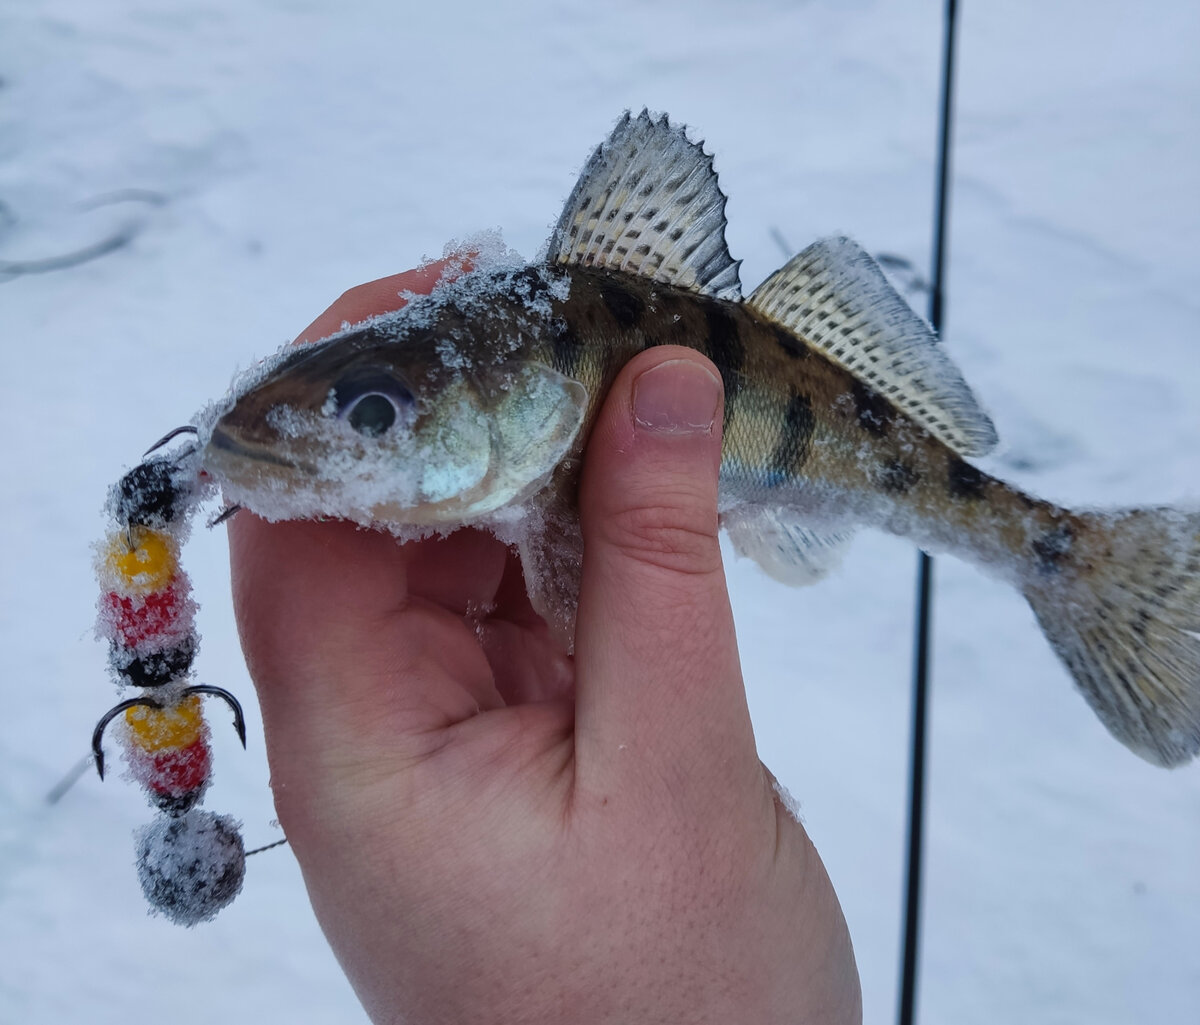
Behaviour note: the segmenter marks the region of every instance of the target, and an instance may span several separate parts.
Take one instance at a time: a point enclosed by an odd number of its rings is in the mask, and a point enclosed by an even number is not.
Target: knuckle
[[[612,511],[604,520],[602,527],[610,544],[628,557],[653,568],[690,575],[708,574],[719,571],[721,567],[716,511],[702,511],[661,504],[632,504]]]

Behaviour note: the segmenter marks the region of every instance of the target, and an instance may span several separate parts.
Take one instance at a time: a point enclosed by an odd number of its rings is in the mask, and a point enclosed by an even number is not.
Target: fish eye
[[[414,398],[410,390],[400,381],[389,375],[373,371],[368,373],[353,373],[339,380],[331,391],[332,412],[340,419],[344,420],[357,432],[368,437],[377,437],[388,431],[414,405]]]
[[[356,400],[346,415],[346,419],[357,432],[369,436],[378,436],[390,428],[396,420],[397,411],[392,399],[380,393],[371,393]]]

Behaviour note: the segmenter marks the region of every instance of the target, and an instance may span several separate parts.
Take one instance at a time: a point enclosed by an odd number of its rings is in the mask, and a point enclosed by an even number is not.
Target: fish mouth
[[[208,447],[232,454],[237,457],[259,463],[265,463],[308,474],[314,473],[316,468],[309,464],[290,460],[266,449],[248,446],[217,426],[213,430],[208,442]]]

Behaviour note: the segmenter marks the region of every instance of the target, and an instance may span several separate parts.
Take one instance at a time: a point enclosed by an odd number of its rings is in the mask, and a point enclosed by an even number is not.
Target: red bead
[[[112,630],[109,636],[126,647],[135,648],[148,641],[161,637],[187,633],[192,617],[192,610],[173,586],[164,590],[150,593],[140,598],[132,598],[109,592],[103,596],[102,622]]]
[[[184,748],[159,752],[150,757],[152,768],[148,783],[150,789],[158,793],[177,795],[199,789],[206,784],[211,772],[211,751],[206,741],[201,738]]]
[[[140,781],[153,796],[181,797],[204,787],[208,781],[211,770],[211,751],[205,738],[201,737],[184,747],[180,748],[166,748],[153,752],[134,747],[127,748],[127,754],[134,777]]]

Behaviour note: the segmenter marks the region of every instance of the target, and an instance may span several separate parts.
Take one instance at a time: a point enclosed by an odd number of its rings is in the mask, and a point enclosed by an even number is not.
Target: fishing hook
[[[238,504],[234,504],[224,509],[218,514],[208,521],[207,528],[211,529],[225,522],[230,519],[239,511],[244,507]]]
[[[122,701],[107,712],[100,720],[94,730],[92,740],[92,749],[98,774],[103,781],[104,775],[104,755],[102,747],[102,739],[106,728],[113,718],[131,708],[139,706],[162,710],[164,706],[160,701],[147,697],[138,697]],[[230,706],[234,714],[234,727],[242,746],[246,747],[246,730],[243,712],[239,702],[231,693],[222,688],[211,685],[196,685],[183,689],[181,697],[195,694],[216,696],[225,700]]]
[[[138,697],[122,701],[103,715],[94,730],[92,738],[92,750],[97,770],[101,780],[104,780],[104,755],[102,747],[102,742],[104,731],[113,718],[131,708],[141,706],[160,710],[164,707],[160,701],[146,697]]]
[[[198,435],[199,431],[197,427],[189,424],[178,427],[169,432],[148,448],[143,454],[143,458],[160,448],[177,436],[183,433],[189,433],[194,435]]]
[[[246,748],[246,731],[243,713],[240,703],[228,690],[212,685],[201,684],[188,687],[181,693],[185,696],[193,694],[202,694],[220,697],[227,702],[234,714],[234,727],[243,747]]]

